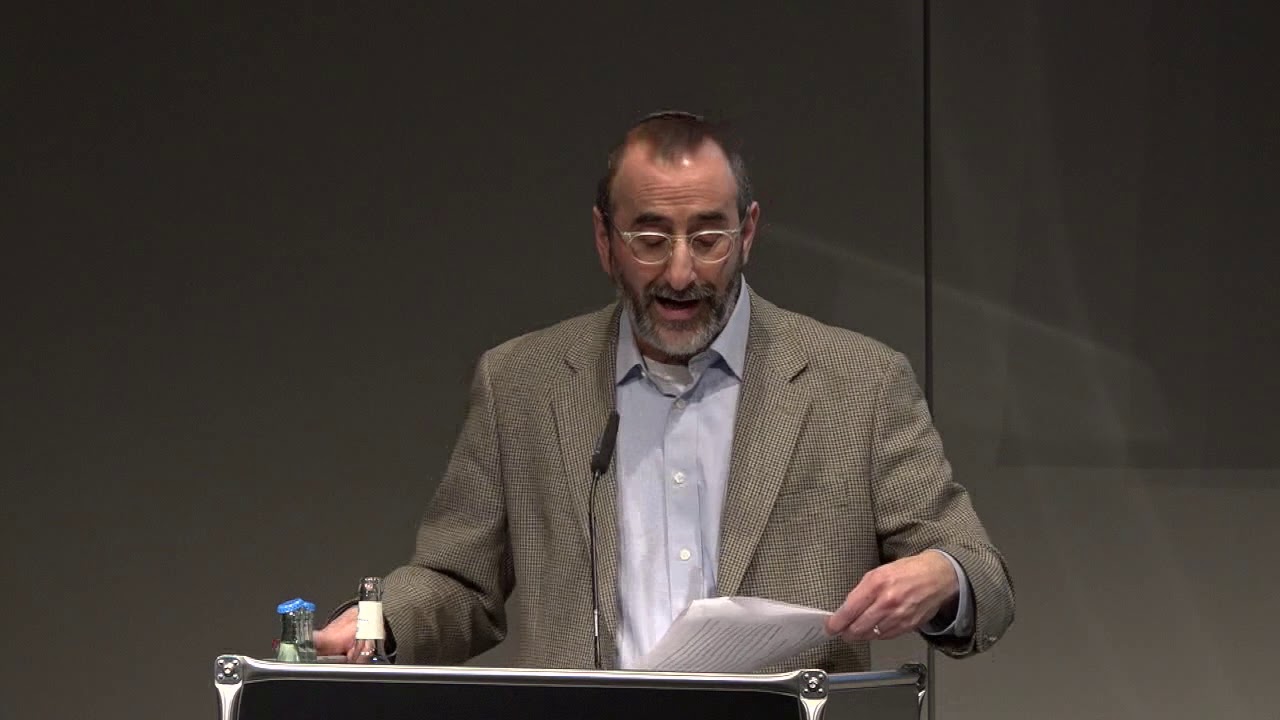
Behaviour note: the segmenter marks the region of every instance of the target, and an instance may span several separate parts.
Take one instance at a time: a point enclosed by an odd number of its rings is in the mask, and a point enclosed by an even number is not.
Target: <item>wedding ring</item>
[[[872,629],[873,634],[877,636],[878,637],[881,635],[881,631],[878,625],[874,625]]]

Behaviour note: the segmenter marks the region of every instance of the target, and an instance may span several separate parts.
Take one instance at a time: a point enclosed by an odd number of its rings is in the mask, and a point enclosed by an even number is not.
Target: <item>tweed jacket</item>
[[[834,611],[866,572],[885,562],[936,547],[951,554],[967,572],[975,605],[975,627],[971,638],[931,638],[942,652],[957,658],[987,649],[1004,633],[1014,617],[1013,588],[1003,559],[989,540],[964,488],[955,482],[920,390],[906,358],[876,341],[776,307],[753,292],[745,368],[736,419],[719,545],[717,591],[721,596],[750,595]],[[444,476],[422,522],[413,559],[384,578],[384,608],[401,664],[459,664],[487,649],[507,636],[507,598],[514,591],[520,642],[513,665],[564,669],[593,667],[592,601],[588,536],[589,461],[594,445],[614,404],[618,303],[608,307],[508,341],[484,354],[475,369],[468,411]],[[612,469],[597,488],[596,503],[602,663],[616,668],[618,536],[616,488]],[[839,672],[869,669],[869,645],[833,640],[765,671],[813,668]]]

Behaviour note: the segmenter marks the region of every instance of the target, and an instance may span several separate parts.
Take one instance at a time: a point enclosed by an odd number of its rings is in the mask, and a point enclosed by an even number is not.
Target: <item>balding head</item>
[[[688,156],[698,154],[706,143],[714,143],[724,155],[736,186],[736,205],[739,220],[743,219],[753,199],[751,186],[744,162],[724,125],[711,123],[698,116],[687,113],[670,111],[651,114],[630,128],[619,143],[609,153],[606,173],[598,183],[596,206],[604,216],[612,216],[614,209],[614,184],[623,160],[629,151],[637,150],[647,153],[651,159],[668,163],[675,163]]]

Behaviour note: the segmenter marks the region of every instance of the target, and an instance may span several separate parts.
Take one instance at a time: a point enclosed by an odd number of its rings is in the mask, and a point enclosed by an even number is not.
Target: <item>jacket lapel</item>
[[[571,501],[580,522],[584,547],[588,543],[590,513],[588,505],[592,481],[590,463],[595,444],[615,404],[615,370],[618,308],[616,304],[596,313],[593,319],[596,325],[571,347],[565,357],[568,374],[552,391],[552,403],[562,457],[572,494]],[[602,625],[600,629],[602,663],[608,668],[616,663],[616,646],[614,639],[618,622],[617,584],[618,566],[618,534],[615,461],[600,480],[595,493],[595,537],[597,557],[597,578]],[[584,566],[584,587],[589,584],[590,570]]]
[[[795,381],[807,366],[807,359],[792,336],[784,312],[750,291],[751,315],[743,383],[739,398],[719,544],[717,590],[720,595],[735,595],[767,522],[790,461],[810,400],[807,386]],[[594,327],[566,353],[567,377],[552,390],[552,405],[564,464],[585,543],[588,537],[591,452],[615,404],[615,369],[618,309],[616,304],[597,313]],[[598,593],[600,598],[602,662],[606,668],[616,666],[616,635],[619,618],[617,587],[619,555],[615,461],[596,487],[595,504]]]
[[[768,520],[791,459],[810,401],[807,383],[795,382],[807,365],[807,359],[793,335],[784,312],[751,292],[751,318],[743,381],[739,397],[726,493],[722,515],[718,554],[717,593],[725,597],[736,594]]]

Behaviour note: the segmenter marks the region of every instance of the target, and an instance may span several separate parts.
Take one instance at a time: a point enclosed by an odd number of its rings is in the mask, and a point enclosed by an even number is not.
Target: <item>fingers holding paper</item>
[[[949,559],[942,553],[930,550],[891,562],[866,573],[849,594],[843,604],[827,620],[826,629],[829,634],[838,635],[847,642],[887,639],[915,631],[946,607],[954,607],[958,594],[958,580]]]

